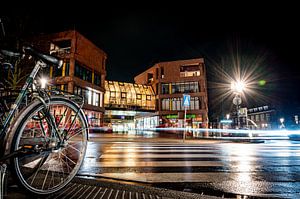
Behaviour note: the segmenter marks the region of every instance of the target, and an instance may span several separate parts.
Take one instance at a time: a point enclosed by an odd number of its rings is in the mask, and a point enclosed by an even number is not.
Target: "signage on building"
[[[183,106],[188,107],[190,106],[190,95],[184,94],[183,95]]]
[[[224,119],[219,122],[222,123],[229,124],[233,122],[232,120],[228,119]]]

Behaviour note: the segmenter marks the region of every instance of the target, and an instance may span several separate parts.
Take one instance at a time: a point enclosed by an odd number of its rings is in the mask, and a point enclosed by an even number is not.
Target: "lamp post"
[[[239,107],[242,102],[241,95],[242,94],[244,89],[245,89],[245,83],[242,81],[238,81],[234,82],[231,82],[231,89],[235,95],[233,100],[233,104],[236,105],[237,117],[237,126],[238,130],[240,128],[239,113]]]
[[[284,123],[284,118],[281,118],[279,119],[281,124],[280,126],[280,130],[281,129],[285,128]]]

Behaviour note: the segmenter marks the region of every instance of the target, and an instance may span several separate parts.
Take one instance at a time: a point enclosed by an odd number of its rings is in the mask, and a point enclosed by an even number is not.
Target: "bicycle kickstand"
[[[0,167],[0,199],[3,199],[3,197],[6,193],[6,173],[7,165],[5,164],[1,164]]]

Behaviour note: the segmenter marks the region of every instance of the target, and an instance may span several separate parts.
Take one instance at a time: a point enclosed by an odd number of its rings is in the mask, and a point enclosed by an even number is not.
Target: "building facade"
[[[83,108],[91,126],[100,126],[103,120],[104,110],[104,97],[105,89],[104,85],[106,73],[106,62],[107,56],[105,52],[97,47],[92,42],[76,31],[72,30],[53,34],[35,37],[32,42],[38,48],[50,52],[51,55],[54,55],[60,58],[64,61],[63,67],[59,69],[55,67],[50,67],[49,76],[53,81],[53,83],[60,89],[72,93],[80,95],[84,97],[85,103]]]
[[[187,109],[186,119],[188,127],[197,128],[207,128],[208,124],[208,107],[206,71],[203,58],[197,58],[199,59],[180,60],[178,61],[162,62],[156,64],[134,78],[136,84],[151,85],[156,95],[156,114],[159,119],[159,126],[183,127],[184,115],[183,94],[187,94],[190,95],[190,105]]]
[[[267,105],[263,106],[262,106],[250,108],[241,108],[239,112],[239,124],[240,128],[244,128],[258,130],[269,130],[278,128],[278,123],[277,119],[276,110]],[[237,125],[237,115],[234,111],[231,115],[233,121],[232,126],[233,128],[238,126]]]
[[[275,109],[272,108],[266,105],[266,106],[255,107],[253,108],[248,109],[247,113],[248,123],[248,128],[253,129],[276,129],[278,125]]]
[[[147,119],[143,116],[152,116],[155,111],[155,95],[151,86],[123,82],[111,81],[105,81],[105,90],[106,90],[104,98],[105,113],[104,120],[105,126],[112,127],[114,131],[124,131],[136,128],[142,129],[143,128],[149,128],[157,126],[156,119],[147,117]]]

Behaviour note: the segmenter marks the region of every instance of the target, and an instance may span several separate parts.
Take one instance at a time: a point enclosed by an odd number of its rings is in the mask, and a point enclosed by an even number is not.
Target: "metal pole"
[[[183,138],[183,142],[185,142],[186,126],[186,115],[187,107],[185,106],[184,120],[184,127]]]
[[[6,173],[6,168],[7,168],[6,164],[2,164],[4,165],[0,165],[0,199],[3,199],[3,197],[5,193],[6,183],[5,179],[6,175],[5,177]]]
[[[237,124],[238,130],[240,126],[239,115],[239,105],[236,106],[237,110]]]

